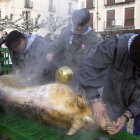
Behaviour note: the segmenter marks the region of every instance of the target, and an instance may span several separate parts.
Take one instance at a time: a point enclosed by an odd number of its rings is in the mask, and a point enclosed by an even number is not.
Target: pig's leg
[[[75,123],[73,123],[72,127],[70,129],[66,134],[67,135],[73,135],[74,134],[79,130],[84,127],[85,123],[80,123],[82,122],[77,120]]]

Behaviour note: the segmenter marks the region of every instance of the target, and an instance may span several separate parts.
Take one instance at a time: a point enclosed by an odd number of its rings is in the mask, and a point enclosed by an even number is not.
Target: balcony
[[[126,4],[133,3],[137,0],[114,0],[114,2],[108,2],[108,0],[104,0],[104,5],[107,6],[117,5],[121,5]]]
[[[123,29],[121,30],[126,29],[135,28],[135,19],[133,18],[131,19],[120,19],[112,20],[104,21],[104,30],[117,30],[115,29],[119,30],[117,29]]]
[[[72,15],[75,10],[73,9],[68,9],[68,15]]]
[[[33,1],[27,0],[25,0],[25,3],[24,8],[28,8],[32,9],[33,7]]]
[[[56,12],[56,6],[52,5],[49,5],[48,7],[48,11],[52,12]]]

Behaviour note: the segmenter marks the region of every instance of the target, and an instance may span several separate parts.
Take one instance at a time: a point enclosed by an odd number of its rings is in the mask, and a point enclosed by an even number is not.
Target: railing
[[[124,27],[130,28],[135,27],[135,19],[133,18],[129,18],[131,19],[121,19],[111,20],[111,19],[107,21],[104,21],[104,27],[105,29],[110,28],[126,28]]]
[[[68,9],[68,14],[71,15],[72,15],[75,10],[73,9]]]
[[[56,6],[52,5],[49,5],[48,7],[48,11],[52,12],[56,12]]]
[[[9,74],[10,72],[11,70],[12,72],[11,65],[9,62],[10,58],[9,51],[7,48],[0,48],[0,75],[3,74]]]
[[[109,0],[104,0],[104,5],[110,5],[119,4],[123,4],[133,2],[135,2],[135,0],[115,0],[111,2],[107,1]]]
[[[27,0],[25,0],[25,4],[24,7],[27,8],[33,8],[33,1]]]

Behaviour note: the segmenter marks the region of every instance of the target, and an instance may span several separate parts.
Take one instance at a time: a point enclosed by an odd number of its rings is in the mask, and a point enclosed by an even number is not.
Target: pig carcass
[[[37,115],[46,123],[57,126],[70,128],[68,132],[67,131],[67,135],[72,135],[76,133],[79,130],[83,128],[91,130],[96,130],[94,129],[98,126],[96,123],[93,119],[91,110],[87,104],[85,104],[84,100],[81,95],[76,95],[72,89],[68,86],[63,84],[56,83],[52,84],[48,84],[39,86],[32,86],[28,87],[21,84],[20,80],[11,75],[0,76],[0,91],[3,97],[4,102],[10,103],[10,104],[33,108],[32,109],[32,113]],[[105,130],[111,130],[114,123],[109,120],[107,123],[104,118],[102,118],[101,127]]]

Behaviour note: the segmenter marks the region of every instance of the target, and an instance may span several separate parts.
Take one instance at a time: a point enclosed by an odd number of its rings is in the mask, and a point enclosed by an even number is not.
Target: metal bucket
[[[55,77],[57,81],[58,82],[63,84],[67,84],[71,83],[71,82],[73,79],[73,73],[72,69],[68,66],[64,66],[60,68],[56,71]]]

